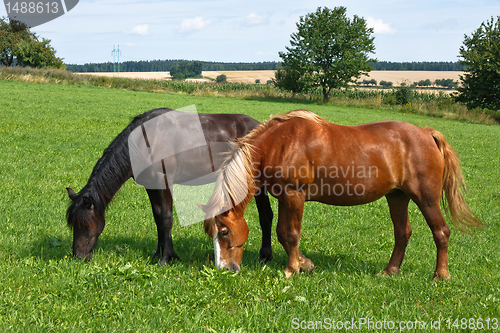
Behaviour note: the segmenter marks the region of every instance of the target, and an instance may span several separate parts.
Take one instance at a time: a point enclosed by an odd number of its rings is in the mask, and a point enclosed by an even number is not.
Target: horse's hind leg
[[[173,223],[173,200],[169,189],[159,190],[152,190],[148,189],[147,191],[151,202],[154,218],[157,226],[158,242],[157,250],[153,257],[154,258],[160,258],[159,266],[169,262],[173,259],[180,260],[179,256],[174,252],[171,231]]]
[[[409,197],[400,190],[387,194],[386,197],[390,210],[390,214],[394,227],[395,244],[392,255],[387,266],[381,274],[391,275],[399,272],[405,254],[405,250],[412,233],[412,230],[409,222],[408,211]]]
[[[434,275],[434,279],[449,279],[448,262],[448,247],[450,232],[450,230],[447,225],[440,209],[438,201],[434,205],[424,206],[418,205],[423,214],[432,232],[437,249],[437,254],[436,267]]]
[[[262,246],[260,250],[260,259],[266,261],[270,261],[272,258],[272,250],[271,239],[272,227],[273,213],[270,204],[269,198],[265,189],[263,188],[255,195],[255,199],[259,215],[260,224],[262,232]]]

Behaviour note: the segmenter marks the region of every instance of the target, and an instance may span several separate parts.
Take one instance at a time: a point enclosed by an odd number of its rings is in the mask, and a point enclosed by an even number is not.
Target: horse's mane
[[[315,122],[317,124],[321,124],[324,120],[312,112],[304,110],[296,110],[283,114],[270,116],[268,120],[256,127],[243,138],[235,139],[231,144],[231,149],[227,157],[219,170],[213,194],[204,208],[206,214],[206,218],[204,223],[205,231],[211,238],[213,236],[215,225],[214,217],[233,208],[240,206],[245,208],[248,203],[251,199],[255,190],[253,174],[252,157],[252,153],[254,149],[252,142],[264,132],[277,123],[281,123],[294,118],[299,118]]]
[[[148,111],[135,117],[131,122],[111,143],[104,151],[102,156],[95,165],[87,183],[72,202],[68,208],[66,215],[68,224],[72,227],[74,223],[79,223],[81,227],[90,227],[92,223],[92,216],[79,208],[83,196],[89,197],[94,206],[94,211],[103,215],[106,207],[121,186],[133,175],[128,148],[128,137],[133,130],[145,122],[166,112],[172,111],[171,109],[163,108]]]

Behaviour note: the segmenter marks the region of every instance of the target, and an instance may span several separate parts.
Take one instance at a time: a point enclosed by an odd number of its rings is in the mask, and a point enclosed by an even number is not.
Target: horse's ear
[[[67,191],[70,199],[73,200],[77,197],[77,194],[70,188],[66,188]]]
[[[84,206],[88,209],[89,209],[93,208],[93,204],[91,199],[88,195],[84,195],[82,198]]]
[[[204,205],[197,203],[199,204],[197,204],[200,209],[204,212],[206,213],[207,211],[206,212],[207,207],[208,206]]]

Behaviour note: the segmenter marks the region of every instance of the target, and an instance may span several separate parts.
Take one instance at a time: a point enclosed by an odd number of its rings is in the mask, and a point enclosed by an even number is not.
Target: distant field
[[[412,82],[429,79],[434,82],[437,79],[451,79],[458,81],[462,72],[458,71],[373,71],[369,73],[369,79],[374,79],[378,82],[383,80],[393,82],[394,85],[398,85],[405,80]],[[260,79],[260,83],[265,83],[274,77],[274,70],[264,70],[262,71],[206,71],[202,72],[202,76],[208,77],[214,79],[219,75],[223,74],[227,76],[227,80],[231,82],[255,83],[255,79]],[[120,73],[82,73],[80,74],[106,76],[118,76],[128,78],[155,79],[170,79],[170,72],[122,72]],[[362,76],[359,80],[367,79],[368,76]]]

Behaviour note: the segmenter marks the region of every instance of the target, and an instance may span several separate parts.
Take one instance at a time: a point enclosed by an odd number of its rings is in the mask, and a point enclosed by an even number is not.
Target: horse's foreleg
[[[157,227],[158,241],[158,245],[157,250],[153,257],[160,259],[159,266],[169,262],[173,259],[180,260],[179,256],[174,252],[171,231],[173,223],[173,203],[171,194],[169,189],[163,190],[147,190],[151,203],[153,213]]]
[[[398,191],[385,195],[390,209],[390,214],[394,227],[395,245],[389,262],[385,269],[379,274],[386,275],[391,275],[399,272],[405,254],[405,250],[412,233],[412,230],[409,222],[408,211],[409,197],[401,191]]]
[[[272,258],[272,252],[271,237],[272,227],[273,213],[270,204],[269,198],[264,188],[262,188],[259,193],[255,195],[255,199],[259,215],[260,224],[262,232],[262,246],[260,250],[260,259],[266,261],[270,261]]]
[[[311,271],[314,269],[314,265],[311,260],[305,257],[299,250],[299,244],[301,232],[301,226],[304,203],[304,198],[298,195],[291,195],[283,199],[287,202],[279,201],[279,207],[277,231],[278,239],[283,246],[289,258],[287,265],[284,271],[286,279],[287,278],[300,271]]]

